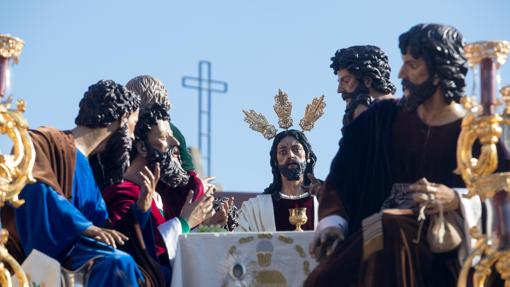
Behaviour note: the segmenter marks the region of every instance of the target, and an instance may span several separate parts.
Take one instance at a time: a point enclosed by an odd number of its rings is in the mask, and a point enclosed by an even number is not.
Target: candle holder
[[[473,286],[480,287],[485,285],[494,267],[504,281],[506,286],[510,286],[510,217],[504,214],[510,214],[510,172],[495,173],[498,165],[498,159],[496,145],[502,136],[504,126],[510,126],[510,88],[501,89],[502,99],[498,102],[496,89],[497,71],[506,61],[510,48],[510,42],[504,41],[486,41],[466,45],[465,50],[469,64],[474,73],[475,88],[472,97],[464,97],[461,102],[467,111],[462,123],[462,128],[457,145],[457,172],[461,175],[469,191],[466,197],[478,195],[487,208],[486,229],[485,234],[475,227],[471,228],[470,233],[477,241],[474,250],[465,261],[458,280],[458,286],[468,286],[468,282],[472,282]],[[482,147],[478,158],[473,157],[472,151],[474,144],[478,141]],[[496,108],[501,102],[505,104],[505,108],[501,114],[496,113]],[[477,99],[476,83],[480,83],[479,90],[480,105]],[[474,268],[474,274],[469,278],[469,272],[470,268]],[[474,258],[481,258],[475,263]]]
[[[13,144],[12,151],[10,154],[0,154],[0,209],[5,203],[9,203],[14,207],[18,207],[25,202],[17,197],[26,184],[35,182],[32,176],[32,170],[35,160],[35,153],[33,145],[28,133],[28,124],[22,115],[25,111],[25,102],[21,100],[17,101],[15,109],[11,109],[12,100],[11,67],[13,64],[17,63],[24,44],[21,39],[7,35],[0,34],[0,97],[2,98],[0,104],[0,134],[7,135]],[[8,239],[8,232],[4,229],[0,229],[0,286],[12,286],[11,275],[6,266],[9,266],[16,276],[20,286],[28,286],[28,281],[26,276],[18,262],[9,254],[5,245]]]

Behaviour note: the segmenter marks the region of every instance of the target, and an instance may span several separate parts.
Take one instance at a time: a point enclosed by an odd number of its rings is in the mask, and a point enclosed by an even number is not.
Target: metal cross
[[[211,127],[212,109],[211,98],[212,92],[221,93],[226,93],[229,85],[225,82],[213,80],[211,78],[211,62],[202,60],[198,64],[199,73],[198,77],[192,77],[186,76],[182,78],[182,86],[184,87],[198,90],[199,101],[198,108],[198,117],[199,126],[198,130],[199,149],[203,160],[207,162],[207,176],[211,176]],[[203,144],[203,139],[205,138],[207,142],[207,150],[204,149]],[[204,99],[203,97],[204,93],[207,93],[206,103],[204,105]],[[206,133],[203,130],[204,125],[208,127]]]

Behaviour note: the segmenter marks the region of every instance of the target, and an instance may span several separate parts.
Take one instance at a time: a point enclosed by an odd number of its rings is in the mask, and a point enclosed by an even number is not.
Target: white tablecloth
[[[315,260],[308,255],[308,246],[313,237],[313,232],[299,232],[249,233],[191,233],[180,236],[173,268],[172,287],[215,286],[301,286],[307,276],[317,264]]]

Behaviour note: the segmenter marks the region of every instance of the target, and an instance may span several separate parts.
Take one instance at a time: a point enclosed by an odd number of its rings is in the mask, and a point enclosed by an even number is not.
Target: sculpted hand
[[[204,179],[201,179],[203,187],[204,187],[205,193],[206,194],[211,194],[215,192],[216,191],[216,187],[214,184],[210,183],[212,181],[216,178],[214,177],[208,177]]]
[[[207,218],[203,223],[205,225],[214,225],[225,226],[227,223],[229,206],[230,208],[229,202],[224,202],[220,204],[220,209],[214,213],[211,217]]]
[[[156,188],[156,186],[159,180],[160,174],[160,169],[158,162],[155,167],[154,175],[148,167],[144,167],[144,169],[138,174],[140,181],[142,185],[141,192],[139,198],[137,202],[137,207],[139,211],[143,212],[147,212],[151,207],[152,202]]]
[[[123,234],[115,230],[103,228],[101,228],[93,225],[88,228],[81,234],[95,239],[116,248],[116,244],[123,245],[129,238]]]
[[[192,189],[188,194],[184,205],[181,211],[181,217],[187,221],[190,228],[193,228],[200,224],[207,218],[213,215],[213,203],[214,197],[207,194],[203,196],[198,200],[192,203],[194,191],[193,193]]]
[[[320,262],[331,254],[337,247],[341,242],[345,240],[345,236],[341,228],[336,226],[332,226],[324,229],[320,231],[316,231],[314,238],[312,242],[309,247],[309,252],[311,256]]]
[[[428,206],[426,210],[426,214],[435,214],[439,212],[439,204],[441,204],[445,212],[457,210],[460,205],[460,201],[454,190],[442,184],[430,183],[426,178],[422,178],[413,184],[409,187],[409,191],[413,193],[413,199],[416,203],[423,204],[428,203]]]
[[[320,196],[320,191],[322,187],[323,183],[324,182],[316,178],[315,177],[312,173],[308,173],[307,176],[310,181],[310,185],[306,186],[302,186],[302,189],[306,192],[308,192],[312,195],[314,195],[318,197]]]

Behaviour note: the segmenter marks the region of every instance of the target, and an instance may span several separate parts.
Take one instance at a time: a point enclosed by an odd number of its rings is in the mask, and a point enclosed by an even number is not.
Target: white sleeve
[[[339,227],[342,231],[344,235],[346,235],[348,231],[348,222],[342,217],[338,215],[330,215],[325,217],[320,220],[317,226],[317,233],[319,233],[326,228],[334,226]]]
[[[467,194],[468,190],[465,188],[454,188],[453,190],[456,192],[459,198],[460,206],[464,223],[464,227],[465,245],[459,251],[459,259],[462,260],[471,252],[476,243],[476,239],[473,239],[469,231],[471,228],[476,226],[481,231],[482,204],[479,196],[474,196],[470,198],[465,198],[463,195]]]
[[[169,220],[162,224],[157,227],[164,240],[168,255],[171,261],[174,259],[176,252],[179,235],[182,234],[182,227],[179,219],[176,217]]]

